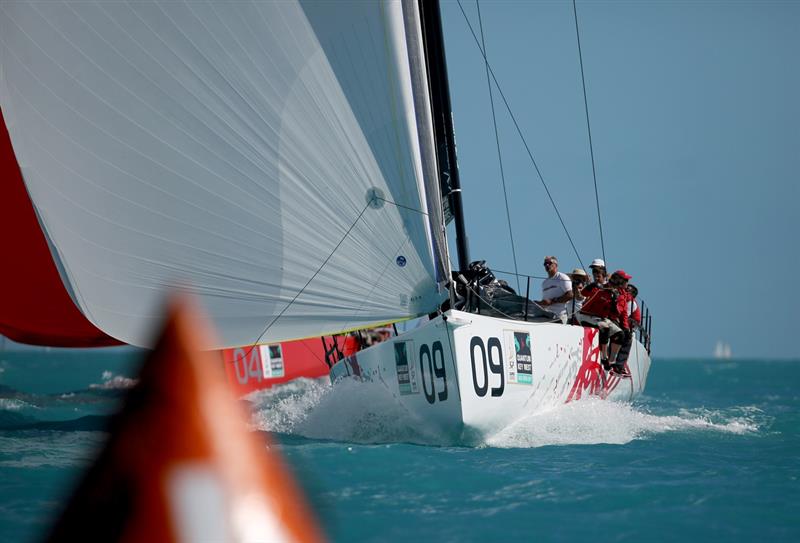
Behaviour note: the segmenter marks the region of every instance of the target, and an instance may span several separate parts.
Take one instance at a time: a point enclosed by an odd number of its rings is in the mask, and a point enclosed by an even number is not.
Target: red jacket
[[[630,320],[634,322],[637,326],[642,324],[641,323],[641,311],[638,305],[636,302],[634,311],[632,312],[630,316]]]
[[[632,298],[629,292],[624,289],[620,289],[618,292],[616,308],[618,316],[618,319],[613,319],[621,325],[623,329],[628,330],[631,328],[628,313],[628,308]]]
[[[627,311],[627,306],[630,299],[629,294],[625,291],[616,291],[616,302],[613,301],[612,290],[604,288],[602,289],[593,289],[587,294],[585,289],[584,294],[588,296],[580,311],[586,314],[603,318],[608,318],[620,324],[624,329],[628,329],[629,325]]]

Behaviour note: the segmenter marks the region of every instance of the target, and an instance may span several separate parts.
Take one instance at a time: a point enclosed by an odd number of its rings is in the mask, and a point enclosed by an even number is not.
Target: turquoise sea
[[[737,360],[733,361],[655,359],[645,396],[630,406],[596,401],[577,402],[524,420],[475,448],[438,442],[436,436],[420,435],[389,407],[381,407],[378,393],[368,387],[331,388],[323,381],[302,381],[250,396],[256,427],[273,432],[313,505],[331,541],[572,541],[585,538],[602,541],[800,541],[800,361]],[[102,430],[106,417],[115,409],[138,364],[140,354],[115,350],[67,352],[55,350],[47,352],[0,352],[0,541],[34,541],[42,537],[105,435]]]

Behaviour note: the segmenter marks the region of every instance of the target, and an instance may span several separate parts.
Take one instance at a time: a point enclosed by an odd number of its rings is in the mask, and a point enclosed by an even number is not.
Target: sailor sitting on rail
[[[626,334],[622,345],[616,357],[615,365],[624,369],[630,353],[635,333],[635,329],[641,325],[641,312],[635,299],[638,295],[638,288],[631,284],[626,284],[626,290],[629,295],[627,307],[627,311],[629,327],[625,332]]]
[[[593,260],[590,266],[591,271],[594,281],[588,284],[582,292],[582,294],[586,297],[590,296],[596,289],[604,287],[608,280],[606,268],[604,260],[598,258]]]
[[[613,275],[606,286],[594,289],[588,296],[577,316],[579,323],[588,326],[597,327],[600,332],[599,340],[600,344],[602,363],[605,369],[609,369],[625,339],[625,332],[628,327],[627,311],[628,297],[623,284],[628,282],[619,272],[629,279],[631,277],[621,270]],[[610,338],[612,343],[610,356],[608,344]]]
[[[577,314],[580,310],[586,298],[582,291],[585,288],[588,277],[585,271],[579,268],[575,268],[570,275],[572,286],[573,299],[567,304],[568,308],[569,322],[572,324],[580,324],[577,320]]]

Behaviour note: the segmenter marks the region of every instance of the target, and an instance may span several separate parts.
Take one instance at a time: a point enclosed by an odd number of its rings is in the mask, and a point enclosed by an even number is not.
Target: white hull
[[[650,358],[645,348],[635,339],[628,361],[631,378],[620,378],[603,371],[600,365],[597,330],[578,326],[525,322],[501,319],[456,311],[450,311],[418,328],[364,350],[337,363],[331,370],[331,380],[335,382],[348,376],[379,383],[386,388],[387,394],[399,402],[420,427],[463,442],[478,442],[510,425],[522,417],[588,396],[619,401],[630,401],[643,391],[650,366]],[[530,347],[518,351],[515,340]]]

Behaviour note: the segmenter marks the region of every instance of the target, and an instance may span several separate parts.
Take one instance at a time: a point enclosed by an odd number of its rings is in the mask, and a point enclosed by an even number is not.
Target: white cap
[[[598,258],[593,260],[590,266],[590,268],[600,267],[605,268],[605,264],[604,260]]]

